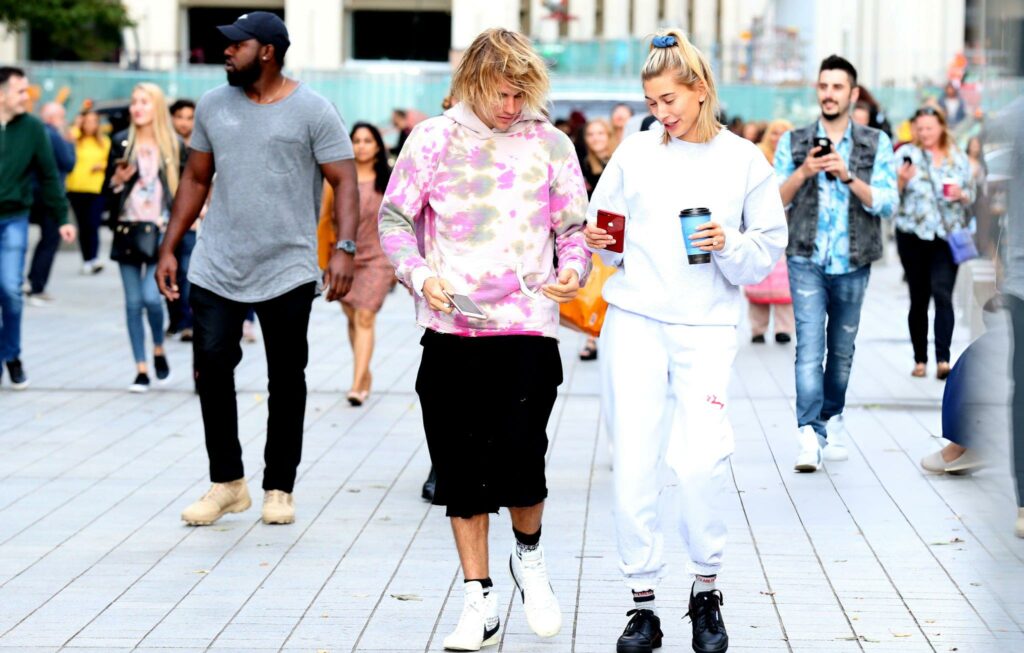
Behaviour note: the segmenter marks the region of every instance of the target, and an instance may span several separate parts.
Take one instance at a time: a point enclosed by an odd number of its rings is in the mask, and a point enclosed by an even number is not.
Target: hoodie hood
[[[526,129],[536,122],[548,122],[547,117],[543,114],[536,112],[524,107],[516,121],[505,131],[500,131],[489,128],[465,103],[460,102],[455,105],[445,112],[444,115],[460,125],[471,131],[478,137],[482,139],[489,139],[493,137],[516,134]]]

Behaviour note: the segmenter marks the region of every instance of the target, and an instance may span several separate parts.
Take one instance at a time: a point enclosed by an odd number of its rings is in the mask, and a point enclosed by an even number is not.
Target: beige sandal
[[[921,378],[926,376],[927,372],[925,363],[916,363],[911,373],[913,377]]]

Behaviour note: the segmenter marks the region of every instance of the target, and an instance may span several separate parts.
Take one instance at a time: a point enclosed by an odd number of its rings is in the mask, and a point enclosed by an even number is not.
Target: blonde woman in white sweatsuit
[[[653,594],[663,575],[663,531],[678,529],[689,551],[688,571],[696,576],[689,604],[694,651],[716,653],[727,650],[728,640],[720,609],[723,595],[714,587],[726,538],[725,522],[718,504],[728,490],[728,461],[734,447],[728,416],[727,386],[737,346],[736,328],[746,305],[739,287],[759,282],[772,270],[787,243],[787,226],[773,170],[755,145],[727,132],[715,119],[718,97],[708,61],[679,31],[669,30],[655,37],[641,75],[648,107],[665,129],[628,137],[615,152],[593,194],[588,212],[587,243],[608,264],[621,268],[605,285],[604,296],[610,305],[601,337],[603,409],[613,444],[614,507],[621,569],[636,604],[617,646],[618,653],[647,653],[661,645],[662,634]],[[710,208],[710,218],[692,240],[712,257],[708,264],[689,264],[679,218],[681,209]],[[678,520],[658,514],[659,468],[662,460],[677,478]],[[624,253],[604,251],[614,239],[595,224],[598,209],[626,215]]]

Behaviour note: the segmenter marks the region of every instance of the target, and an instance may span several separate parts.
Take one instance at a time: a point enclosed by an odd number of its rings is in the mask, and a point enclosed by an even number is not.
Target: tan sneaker
[[[295,514],[293,498],[292,494],[277,490],[269,490],[265,492],[263,509],[262,510],[262,521],[266,524],[290,524],[294,522],[295,518]]]
[[[207,493],[199,500],[188,506],[182,513],[182,520],[188,524],[195,526],[212,524],[225,514],[243,512],[251,506],[251,501],[247,486],[246,478],[242,478],[228,483],[213,483]]]

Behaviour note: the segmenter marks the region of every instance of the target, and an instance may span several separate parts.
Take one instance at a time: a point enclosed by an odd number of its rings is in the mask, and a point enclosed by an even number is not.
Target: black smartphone
[[[816,137],[814,141],[814,146],[821,148],[815,156],[817,158],[828,155],[832,153],[832,142],[826,137]],[[835,179],[835,177],[832,173],[826,172],[826,178],[831,181]]]

